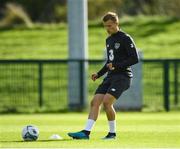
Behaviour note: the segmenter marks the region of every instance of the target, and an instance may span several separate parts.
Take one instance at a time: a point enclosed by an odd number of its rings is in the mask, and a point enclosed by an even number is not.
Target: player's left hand
[[[113,63],[109,63],[106,65],[109,70],[114,70],[115,69],[112,64]]]

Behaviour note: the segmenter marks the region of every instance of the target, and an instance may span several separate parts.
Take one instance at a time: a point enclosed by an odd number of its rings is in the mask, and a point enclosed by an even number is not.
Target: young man
[[[92,74],[91,79],[94,81],[102,76],[107,72],[107,75],[97,89],[94,96],[92,100],[89,114],[87,122],[85,127],[83,131],[72,133],[67,134],[74,139],[88,139],[93,126],[98,117],[99,112],[101,104],[103,104],[107,117],[109,125],[109,131],[107,135],[103,139],[116,139],[116,123],[115,118],[116,114],[113,105],[115,101],[119,98],[122,93],[130,87],[131,79],[133,75],[130,66],[138,62],[138,56],[136,48],[134,43],[131,37],[119,29],[119,20],[117,14],[110,12],[106,13],[102,19],[104,27],[109,35],[106,40],[107,60],[105,64],[99,72]]]

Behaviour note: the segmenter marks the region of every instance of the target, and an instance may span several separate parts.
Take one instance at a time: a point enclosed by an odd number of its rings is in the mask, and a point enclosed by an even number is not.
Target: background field
[[[68,59],[68,33],[67,24],[35,24],[34,28],[29,29],[24,26],[16,26],[13,28],[0,29],[0,59]],[[120,21],[120,25],[124,31],[128,32],[134,39],[138,48],[140,48],[143,53],[144,59],[151,59],[158,58],[156,59],[167,58],[180,58],[180,53],[179,55],[180,47],[179,45],[180,41],[180,19],[172,17],[148,16],[138,16],[134,17],[123,17]],[[17,66],[5,65],[1,64],[0,67],[1,72],[0,77],[0,88],[1,91],[0,98],[6,110],[16,111],[15,107],[24,104],[24,96],[29,97],[26,101],[26,109],[31,105],[36,109],[38,109],[38,94],[37,96],[38,88],[38,65],[30,65],[26,66],[22,65]],[[43,109],[56,106],[58,108],[66,108],[68,99],[67,95],[67,77],[68,75],[67,64],[62,63],[61,65],[55,64],[53,66],[49,65],[44,65],[44,90],[43,97],[45,101]],[[153,64],[143,64],[143,107],[151,111],[158,111],[163,109],[163,65],[155,63]],[[105,55],[104,51],[105,39],[107,35],[102,25],[99,21],[89,21],[89,59],[103,59]],[[92,97],[95,89],[101,80],[97,80],[94,84],[90,79],[90,75],[100,69],[102,64],[100,63],[93,65],[89,65],[88,80],[88,86],[89,84],[88,93],[89,93],[88,102]],[[170,101],[173,108],[174,104],[174,96],[175,88],[173,84],[174,82],[174,67],[173,63],[170,67]],[[20,103],[15,100],[22,101]],[[22,90],[24,94],[22,96]],[[180,67],[178,69],[179,72]]]
[[[13,29],[0,29],[0,59],[53,59],[68,58],[68,33],[67,24],[36,24],[34,28],[28,29],[22,26],[18,26]],[[144,58],[180,58],[179,52],[180,48],[179,46],[180,40],[180,20],[176,18],[170,17],[162,17],[156,16],[150,17],[146,16],[146,17],[140,16],[142,17],[123,17],[120,21],[120,26],[124,31],[128,33],[133,37],[138,48],[140,48],[143,53]],[[89,24],[89,58],[94,59],[99,58],[103,58],[104,56],[105,39],[107,35],[102,25],[99,21],[90,21]]]
[[[106,135],[108,128],[105,114],[102,112],[95,126],[89,141],[86,140],[82,141],[76,140],[72,140],[67,136],[67,132],[76,131],[83,129],[87,117],[86,113],[80,113],[58,114],[52,114],[16,115],[0,115],[0,147],[19,147],[23,148],[34,147],[44,147],[49,148],[53,147],[74,148],[91,148],[89,147],[98,148],[119,148],[124,147],[135,148],[139,147],[150,148],[154,147],[169,148],[180,148],[180,121],[179,112],[173,112],[169,113],[117,113],[117,130],[118,136],[116,140],[106,141],[100,139]],[[23,142],[21,138],[21,129],[28,124],[33,124],[37,126],[40,131],[40,135],[38,141],[34,142]],[[61,135],[65,139],[57,141],[52,141],[48,138],[53,134],[57,134]]]

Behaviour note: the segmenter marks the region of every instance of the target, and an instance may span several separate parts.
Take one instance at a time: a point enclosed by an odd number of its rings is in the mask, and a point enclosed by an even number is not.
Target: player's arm
[[[105,74],[108,70],[107,63],[107,61],[104,66],[96,73],[92,74],[91,79],[94,81]]]
[[[126,36],[124,40],[125,42],[125,47],[128,57],[128,58],[120,63],[113,63],[113,67],[116,69],[122,69],[135,64],[138,63],[139,59],[139,58],[136,47],[131,37],[127,36]]]

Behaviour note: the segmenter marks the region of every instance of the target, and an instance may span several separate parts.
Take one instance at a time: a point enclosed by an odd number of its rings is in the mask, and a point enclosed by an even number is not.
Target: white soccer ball
[[[39,135],[39,131],[37,127],[32,125],[28,125],[24,127],[22,131],[22,137],[24,141],[36,141],[37,140]]]

